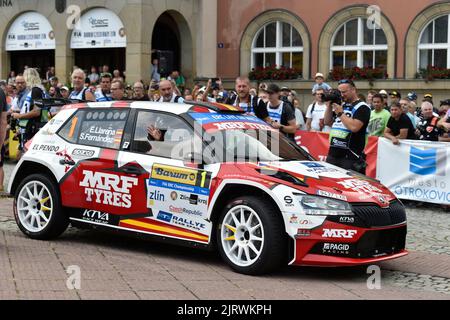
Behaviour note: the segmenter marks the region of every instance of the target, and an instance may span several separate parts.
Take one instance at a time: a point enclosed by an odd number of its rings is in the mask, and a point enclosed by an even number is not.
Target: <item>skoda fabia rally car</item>
[[[14,212],[19,229],[32,239],[52,239],[64,232],[69,225],[82,228],[110,229],[179,244],[218,250],[223,259],[237,272],[254,275],[270,272],[282,265],[313,266],[349,266],[374,263],[406,255],[405,240],[407,231],[405,209],[390,191],[378,182],[362,175],[322,162],[315,161],[309,154],[261,120],[245,114],[240,109],[220,104],[169,104],[146,102],[69,103],[27,145],[27,151],[15,168],[8,189],[14,197]]]

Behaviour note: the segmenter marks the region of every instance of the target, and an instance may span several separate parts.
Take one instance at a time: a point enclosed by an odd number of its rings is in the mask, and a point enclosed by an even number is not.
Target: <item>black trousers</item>
[[[366,166],[368,165],[361,165],[361,162],[366,163],[364,160],[356,158],[357,157],[347,155],[342,157],[336,157],[328,155],[327,160],[328,163],[335,165],[341,168],[349,170],[353,170],[360,173],[365,175],[366,173]]]

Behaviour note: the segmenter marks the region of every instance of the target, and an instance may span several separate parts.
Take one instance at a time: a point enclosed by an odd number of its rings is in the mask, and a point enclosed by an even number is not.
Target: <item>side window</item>
[[[131,151],[141,153],[145,153],[150,155],[182,160],[184,156],[191,152],[194,134],[192,128],[177,116],[148,111],[140,111],[138,115]]]
[[[71,120],[66,123],[59,133],[60,136],[72,143],[96,147],[115,149],[119,149],[129,112],[128,110],[106,109],[102,109],[96,110],[89,109],[85,110],[81,110],[74,115]]]

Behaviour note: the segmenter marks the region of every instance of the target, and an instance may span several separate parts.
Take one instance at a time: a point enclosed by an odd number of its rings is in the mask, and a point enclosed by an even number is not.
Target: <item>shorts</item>
[[[4,145],[3,145],[1,149],[1,155],[0,164],[0,168],[2,168],[4,164],[4,160],[6,149]]]

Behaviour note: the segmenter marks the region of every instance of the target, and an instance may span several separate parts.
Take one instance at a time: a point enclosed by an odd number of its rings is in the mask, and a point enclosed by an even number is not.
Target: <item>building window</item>
[[[379,68],[387,69],[388,51],[388,46],[386,36],[383,30],[374,28],[372,29],[367,26],[367,19],[361,18],[357,18],[346,22],[337,30],[332,39],[330,64],[333,68],[338,67],[350,68],[354,67]]]
[[[252,45],[252,68],[260,67],[279,66],[283,66],[287,68],[293,68],[302,72],[303,66],[303,41],[299,33],[291,24],[279,21],[277,22],[272,22],[267,24],[257,32]]]
[[[442,68],[450,68],[450,48],[449,15],[445,15],[437,18],[430,22],[424,29],[419,39],[418,50],[418,63],[419,69],[425,69],[429,66],[432,66]]]

